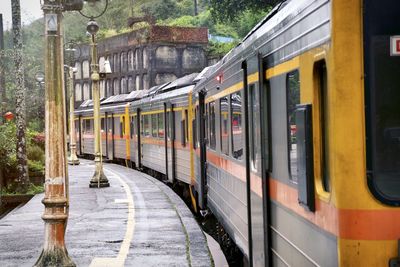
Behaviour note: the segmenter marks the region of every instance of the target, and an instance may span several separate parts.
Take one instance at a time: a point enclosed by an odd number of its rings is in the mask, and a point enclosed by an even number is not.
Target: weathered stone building
[[[105,79],[100,81],[100,93],[102,98],[114,95],[128,93],[135,90],[149,89],[153,86],[164,83],[194,72],[200,72],[203,68],[207,66],[207,61],[205,49],[208,43],[208,32],[207,28],[194,28],[159,26],[149,26],[149,27],[111,37],[98,42],[99,65],[104,65],[104,61],[109,59],[113,73],[108,75]],[[85,100],[91,99],[90,72],[90,45],[83,45],[81,49],[79,58],[76,58],[76,62],[77,72],[75,76],[75,102],[77,106]]]

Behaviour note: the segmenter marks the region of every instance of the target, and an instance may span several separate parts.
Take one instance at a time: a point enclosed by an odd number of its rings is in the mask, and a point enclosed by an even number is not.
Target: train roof
[[[245,50],[257,50],[260,44],[256,42],[262,38],[264,42],[277,32],[276,27],[284,22],[284,20],[293,18],[309,5],[316,0],[283,0],[276,5],[246,36],[237,46],[230,51],[218,62],[209,69],[204,77],[198,84],[199,86],[195,88],[195,91],[201,90],[206,82],[217,74],[224,65],[231,64],[244,54]]]

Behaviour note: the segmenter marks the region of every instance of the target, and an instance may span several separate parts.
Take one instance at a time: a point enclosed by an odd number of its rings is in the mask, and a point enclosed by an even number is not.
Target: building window
[[[236,159],[241,160],[243,157],[243,147],[244,143],[242,131],[242,103],[241,92],[238,92],[231,95],[231,125],[232,145],[232,149],[233,157]]]
[[[114,90],[113,95],[117,95],[120,94],[120,83],[118,79],[116,77],[113,82],[113,88]]]
[[[134,52],[131,50],[129,50],[128,53],[128,71],[132,71],[136,68],[134,68],[135,62]]]
[[[83,86],[83,100],[87,100],[91,99],[90,96],[90,88],[89,83],[84,83]]]
[[[128,80],[128,92],[131,92],[135,90],[135,85],[134,80],[131,75],[130,77],[129,75]]]
[[[113,95],[113,92],[112,83],[110,79],[107,79],[106,83],[107,91],[107,96],[109,97]]]
[[[106,94],[106,81],[104,80],[100,80],[100,99],[101,99],[105,98]]]
[[[75,79],[82,79],[82,67],[80,62],[76,62],[75,65],[77,72],[75,74]]]
[[[82,88],[81,84],[77,83],[75,86],[75,101],[82,101]]]
[[[146,74],[144,74],[143,77],[143,90],[148,90],[149,88],[149,76]]]
[[[142,90],[142,88],[140,86],[140,77],[138,74],[136,77],[136,83],[135,81],[136,86],[136,90]]]
[[[113,57],[113,63],[114,61],[113,68],[113,72],[117,73],[120,72],[119,56],[118,54],[114,54]]]
[[[121,72],[126,72],[127,70],[127,56],[126,52],[121,52],[120,56],[120,60]]]
[[[143,50],[143,69],[148,69],[148,55],[147,50],[145,47]]]
[[[293,181],[297,182],[297,151],[296,128],[296,120],[295,115],[296,105],[300,104],[300,88],[299,71],[297,70],[287,74],[287,115],[288,128],[287,126],[288,132],[287,134],[288,138],[288,164],[289,172],[290,176]]]
[[[135,70],[136,70],[140,69],[139,64],[139,49],[136,49],[135,52],[135,65],[134,63]]]
[[[221,148],[221,152],[226,155],[229,155],[229,138],[228,125],[229,109],[228,98],[224,97],[220,99],[220,130]]]
[[[121,80],[121,94],[125,94],[128,93],[127,81],[125,77],[122,77]]]
[[[90,77],[90,69],[89,62],[90,61],[86,60],[85,61],[84,60],[82,64],[83,78],[85,79]]]

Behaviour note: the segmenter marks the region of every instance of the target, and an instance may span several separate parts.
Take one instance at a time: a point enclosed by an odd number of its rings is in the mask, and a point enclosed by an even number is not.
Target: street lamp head
[[[37,72],[35,75],[35,79],[40,85],[43,81],[44,83],[45,76],[43,72]]]
[[[92,20],[90,20],[87,25],[87,31],[92,35],[94,35],[98,32],[99,28],[99,27],[96,21]]]

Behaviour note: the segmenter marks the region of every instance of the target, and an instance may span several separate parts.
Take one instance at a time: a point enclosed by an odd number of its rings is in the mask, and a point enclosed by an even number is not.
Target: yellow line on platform
[[[117,173],[109,170],[104,170],[111,174],[120,181],[124,189],[127,196],[128,212],[128,217],[126,233],[117,257],[115,258],[94,258],[91,263],[89,267],[121,267],[125,266],[125,263],[133,237],[135,226],[135,214],[133,197],[129,186]]]

